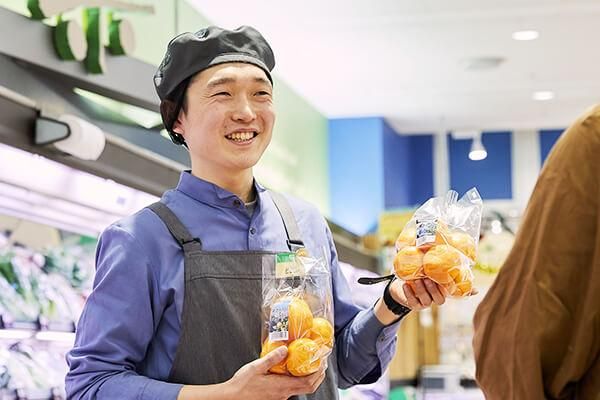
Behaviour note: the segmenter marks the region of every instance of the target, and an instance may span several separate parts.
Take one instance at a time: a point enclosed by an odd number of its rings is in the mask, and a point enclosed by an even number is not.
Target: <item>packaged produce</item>
[[[333,305],[330,268],[326,258],[311,258],[304,252],[290,253],[280,253],[275,256],[275,263],[263,266],[263,304],[262,357],[279,347],[286,346],[288,350],[286,359],[271,369],[270,373],[304,376],[317,372],[332,351],[335,339],[334,334]]]
[[[472,267],[475,263],[482,215],[482,200],[477,190],[472,188],[459,201],[456,191],[449,191],[445,197],[432,198],[420,207],[403,229],[396,242],[397,253],[394,259],[394,274],[402,280],[409,281],[427,277],[444,287],[452,297],[461,297],[471,294],[473,283]]]

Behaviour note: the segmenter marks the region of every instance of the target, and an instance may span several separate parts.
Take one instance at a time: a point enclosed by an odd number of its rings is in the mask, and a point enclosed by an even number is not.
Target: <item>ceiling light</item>
[[[547,101],[552,99],[555,97],[554,92],[550,91],[537,91],[533,93],[532,98],[537,101]]]
[[[522,41],[529,41],[537,39],[539,36],[539,32],[534,30],[523,30],[521,31],[517,31],[512,34],[512,38],[515,40]]]
[[[469,159],[473,161],[479,161],[485,159],[487,156],[487,152],[481,140],[481,134],[479,133],[473,137],[470,153],[469,151]]]

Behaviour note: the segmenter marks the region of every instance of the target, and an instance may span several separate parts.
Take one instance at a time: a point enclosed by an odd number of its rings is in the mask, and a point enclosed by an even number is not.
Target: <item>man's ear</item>
[[[185,138],[185,135],[183,127],[183,119],[184,117],[183,110],[181,110],[177,118],[174,122],[173,124],[172,131],[177,133],[179,134]]]

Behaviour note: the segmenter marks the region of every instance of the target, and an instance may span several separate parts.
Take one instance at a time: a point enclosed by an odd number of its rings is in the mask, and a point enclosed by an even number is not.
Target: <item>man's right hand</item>
[[[242,398],[246,400],[285,400],[292,396],[314,393],[323,381],[328,364],[325,361],[319,371],[305,377],[293,377],[269,373],[269,369],[283,361],[287,354],[287,348],[283,346],[269,353],[264,357],[253,361],[240,368],[231,379],[223,383],[214,385],[185,385],[179,393],[177,400],[205,400],[238,399]]]
[[[256,399],[265,400],[285,400],[292,396],[306,394],[314,393],[323,381],[327,367],[326,362],[324,362],[320,370],[306,377],[293,377],[273,374],[269,373],[269,369],[283,361],[287,354],[287,348],[284,345],[269,353],[264,357],[249,363],[240,368],[230,380],[225,383],[228,392],[232,394],[232,398],[242,398],[250,400]]]

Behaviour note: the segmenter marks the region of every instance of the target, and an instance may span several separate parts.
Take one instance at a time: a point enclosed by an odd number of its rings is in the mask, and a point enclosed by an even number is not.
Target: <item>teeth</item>
[[[246,141],[252,139],[254,136],[255,132],[235,132],[235,133],[228,135],[227,138],[236,141]]]

